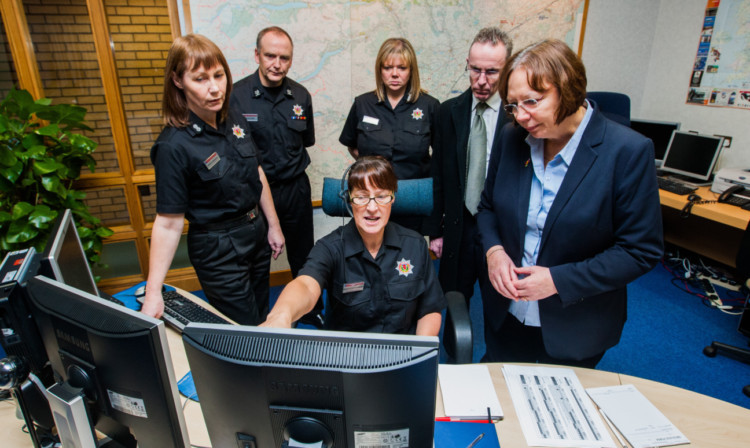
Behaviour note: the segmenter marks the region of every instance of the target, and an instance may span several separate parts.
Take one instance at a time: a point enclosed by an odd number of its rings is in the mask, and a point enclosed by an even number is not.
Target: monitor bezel
[[[681,126],[681,122],[674,121],[660,120],[655,120],[635,118],[631,118],[631,129],[633,128],[632,123],[644,123],[649,124],[662,125],[666,126],[673,127],[672,133],[680,130]],[[655,161],[660,164],[663,162],[664,158],[657,158],[655,155]],[[664,157],[666,157],[666,152],[669,147],[669,141],[664,153]],[[640,134],[648,138],[651,137]],[[632,129],[635,131],[641,133],[635,129]],[[669,139],[671,142],[671,135]]]
[[[703,181],[707,181],[711,179],[715,169],[719,157],[722,151],[724,143],[724,138],[713,135],[701,134],[693,132],[681,131],[674,131],[670,140],[666,153],[665,153],[661,170],[665,172],[681,175],[689,178]],[[699,174],[671,167],[667,165],[667,162],[670,154],[673,150],[673,143],[676,135],[680,135],[680,134],[692,137],[701,137],[716,140],[717,142],[709,168],[705,174]]]
[[[99,295],[99,291],[97,286],[96,281],[90,266],[73,218],[73,214],[70,209],[66,209],[58,219],[53,228],[42,256],[42,260],[46,261],[47,268],[51,270],[50,274],[54,276],[54,280],[67,284],[69,279],[65,279],[65,277],[58,261],[63,250],[63,244],[68,234],[72,232],[77,243],[75,256],[80,257],[84,262],[86,268],[85,277],[87,289],[84,291],[92,294]]]

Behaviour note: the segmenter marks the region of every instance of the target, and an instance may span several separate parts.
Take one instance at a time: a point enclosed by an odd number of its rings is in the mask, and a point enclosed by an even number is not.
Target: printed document
[[[438,372],[444,407],[446,416],[457,419],[474,420],[488,420],[488,409],[492,420],[502,419],[503,414],[487,365],[474,364],[454,365],[440,364]]]
[[[597,448],[601,447],[614,448],[615,444],[594,405],[590,400],[573,370],[566,368],[504,365],[503,372],[528,446]]]
[[[615,386],[585,389],[589,395],[620,432],[634,448],[658,447],[691,443],[639,390],[632,385]]]

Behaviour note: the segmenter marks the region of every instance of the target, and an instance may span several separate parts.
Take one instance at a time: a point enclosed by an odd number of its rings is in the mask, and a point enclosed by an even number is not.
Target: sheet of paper
[[[615,426],[634,448],[669,446],[690,443],[688,439],[638,390],[632,385],[615,386],[585,389],[589,395]]]
[[[564,368],[504,365],[503,372],[528,446],[599,448],[600,447],[614,448],[615,444],[596,409],[583,388],[573,370]]]
[[[445,411],[448,417],[463,419],[487,419],[489,409],[493,420],[501,419],[503,414],[487,365],[474,364],[456,365],[440,364],[438,373]]]

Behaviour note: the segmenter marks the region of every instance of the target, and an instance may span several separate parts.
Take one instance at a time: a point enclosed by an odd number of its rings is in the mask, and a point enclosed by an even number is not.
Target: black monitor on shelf
[[[325,447],[348,448],[367,446],[393,446],[432,447],[433,439],[438,360],[438,339],[432,337],[239,326],[208,324],[189,324],[182,334],[189,363],[212,445],[216,447],[254,446],[275,448],[288,446],[289,439]]]
[[[38,326],[57,383],[49,388],[47,393],[63,445],[70,439],[84,440],[94,432],[87,433],[87,424],[111,439],[114,446],[133,447],[190,447],[178,394],[163,322],[42,276],[29,280],[27,286],[33,315]],[[71,446],[79,446],[70,440]]]
[[[662,171],[675,174],[689,182],[706,182],[711,180],[715,166],[723,146],[723,138],[715,136],[698,134],[689,132],[675,131],[672,136],[662,166]]]
[[[99,295],[95,280],[86,256],[73,219],[73,212],[67,208],[58,218],[49,237],[44,251],[42,255],[40,275],[41,274],[78,289],[95,295]]]
[[[661,166],[673,132],[680,129],[680,122],[659,121],[640,119],[631,119],[631,128],[653,141],[654,146],[655,160],[658,165]]]

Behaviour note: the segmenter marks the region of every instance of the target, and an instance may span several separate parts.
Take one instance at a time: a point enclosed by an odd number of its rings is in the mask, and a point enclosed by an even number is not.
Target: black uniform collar
[[[266,91],[260,79],[259,70],[258,69],[251,77],[250,87],[253,98],[265,97],[272,102],[278,98],[268,98],[265,94]],[[288,77],[285,77],[282,82],[281,88],[281,93],[283,97],[293,99],[294,95],[288,81]]]
[[[364,243],[353,219],[353,217],[348,224],[343,229],[343,233],[342,237],[344,245],[344,256],[347,258],[351,256],[356,255],[365,251]],[[389,222],[385,228],[383,242],[384,246],[399,248],[401,247],[400,239],[397,231],[394,226],[394,224]]]
[[[218,129],[215,130],[210,126],[203,120],[190,110],[189,115],[189,123],[185,128],[188,133],[191,137],[195,137],[200,135],[206,132],[214,132],[223,133],[222,129],[224,128],[225,124],[224,122],[217,122]]]

